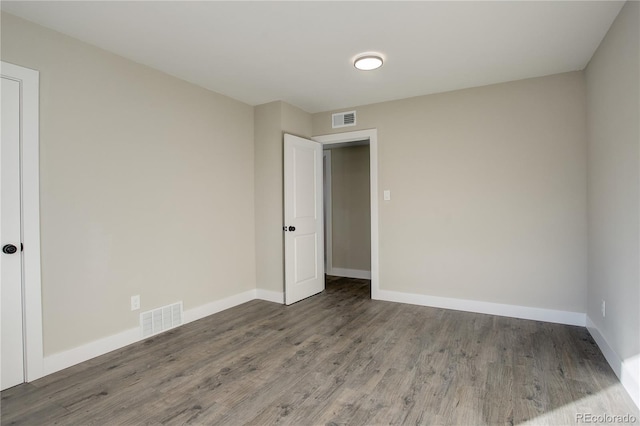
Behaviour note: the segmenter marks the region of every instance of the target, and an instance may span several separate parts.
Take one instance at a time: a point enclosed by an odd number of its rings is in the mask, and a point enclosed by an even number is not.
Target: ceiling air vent
[[[356,111],[347,111],[349,112],[344,112],[332,114],[332,128],[337,128],[351,126],[356,126]]]

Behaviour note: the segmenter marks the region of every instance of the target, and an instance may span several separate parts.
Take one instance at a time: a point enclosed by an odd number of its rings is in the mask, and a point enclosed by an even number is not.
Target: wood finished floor
[[[366,425],[384,424],[465,425],[498,424],[576,424],[576,413],[640,415],[585,328],[369,300],[369,281],[328,277],[326,292],[290,306],[255,300],[32,382],[1,392],[1,424],[120,425],[139,424],[264,425],[279,424],[292,425],[333,424]]]

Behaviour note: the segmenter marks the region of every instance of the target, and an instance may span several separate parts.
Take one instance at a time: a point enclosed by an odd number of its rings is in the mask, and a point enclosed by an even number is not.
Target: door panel
[[[20,98],[20,82],[2,77],[0,90],[1,102],[0,185],[1,189],[0,206],[0,246],[11,244],[17,248],[17,252],[10,254],[0,252],[0,271],[1,285],[0,289],[1,309],[1,358],[0,383],[2,390],[24,382],[24,346],[23,342],[22,257],[20,249],[21,236],[20,225]]]
[[[317,240],[316,235],[312,234],[294,237],[295,251],[295,260],[294,262],[297,266],[295,272],[295,282],[299,283],[317,278],[317,274],[318,268],[316,262],[316,250]]]
[[[285,304],[291,304],[320,292],[324,291],[324,268],[323,255],[324,251],[322,203],[322,165],[323,157],[321,144],[313,141],[285,134],[284,145],[285,241]]]
[[[310,173],[315,171],[315,150],[309,148],[293,147],[293,166],[295,169],[293,175],[296,178],[293,180],[294,190],[294,219],[315,219],[316,208],[315,195],[315,173]]]

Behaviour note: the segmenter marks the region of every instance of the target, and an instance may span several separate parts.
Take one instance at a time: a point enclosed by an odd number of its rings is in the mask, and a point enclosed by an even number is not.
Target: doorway
[[[39,173],[39,72],[1,61],[0,70],[2,81],[2,135],[0,179],[2,194],[0,205],[0,215],[2,222],[0,259],[2,274],[2,329],[0,345],[2,349],[2,389],[42,377],[44,368],[43,360],[42,317],[40,259]]]
[[[314,137],[312,139],[322,144],[324,149],[354,146],[363,146],[368,144],[369,152],[369,165],[370,233],[370,268],[371,290],[371,299],[378,299],[379,288],[378,255],[379,257],[378,214],[378,177],[377,154],[377,129],[348,132]],[[334,265],[327,265],[333,269]]]
[[[327,275],[340,277],[371,280],[370,203],[370,175],[369,140],[324,146],[324,176],[325,254],[325,271]]]

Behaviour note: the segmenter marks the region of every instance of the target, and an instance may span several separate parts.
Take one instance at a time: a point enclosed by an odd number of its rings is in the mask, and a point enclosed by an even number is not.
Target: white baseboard
[[[262,300],[273,302],[281,304],[284,304],[284,292],[277,292],[268,290],[260,289],[256,289],[256,298]]]
[[[502,304],[489,302],[441,297],[392,291],[384,290],[377,290],[376,299],[387,301],[455,310],[494,315],[564,324],[582,326],[586,326],[586,314],[581,313],[513,305]]]
[[[61,352],[43,357],[43,375],[45,376],[72,366],[123,347],[141,340],[141,332],[139,326],[113,335]]]
[[[102,338],[71,349],[44,357],[43,362],[43,375],[48,375],[104,354],[124,347],[128,345],[142,340],[141,331],[139,327],[135,327],[124,331],[117,334]],[[251,290],[190,309],[183,313],[183,324],[191,322],[244,303],[256,299],[256,290]]]
[[[360,270],[341,268],[332,267],[330,271],[327,271],[327,275],[342,277],[352,278],[359,279],[371,279],[371,271]]]
[[[183,324],[188,323],[225,310],[256,299],[256,290],[250,290],[226,298],[193,308],[188,310],[183,313]]]
[[[375,299],[395,302],[496,315],[581,326],[587,325],[587,318],[585,314],[579,313],[468,300],[414,294],[383,290],[379,290]],[[100,339],[66,351],[46,356],[43,361],[43,374],[47,375],[142,340],[139,326],[117,334]],[[185,311],[183,317],[185,324],[256,299],[266,300],[277,303],[284,303],[284,293],[261,289],[251,290]],[[590,331],[624,386],[638,405],[638,384],[636,380],[640,357],[622,362],[595,327],[590,321]]]
[[[611,367],[619,379],[622,385],[632,399],[635,404],[640,408],[640,383],[638,382],[640,375],[640,354],[626,360],[622,360],[609,344],[605,338],[591,319],[587,316],[587,323],[586,327],[597,344]]]

